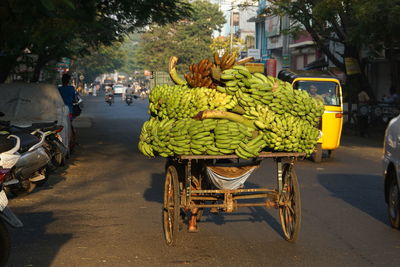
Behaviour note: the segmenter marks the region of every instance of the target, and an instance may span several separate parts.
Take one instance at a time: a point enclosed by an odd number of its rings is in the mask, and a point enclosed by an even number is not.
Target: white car
[[[388,206],[389,219],[392,226],[394,228],[400,229],[400,191],[399,187],[400,181],[400,123],[400,115],[391,120],[388,125],[386,129],[384,141],[384,153],[383,157],[384,171],[384,186],[385,200]]]
[[[115,84],[113,88],[114,90],[114,94],[124,94],[126,89],[127,88],[123,85],[121,84],[116,84],[116,86]]]

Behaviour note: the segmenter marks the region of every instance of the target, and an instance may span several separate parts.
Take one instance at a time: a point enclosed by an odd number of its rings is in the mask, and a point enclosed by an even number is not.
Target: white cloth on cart
[[[221,189],[225,189],[234,190],[243,187],[244,184],[249,177],[256,168],[252,168],[243,174],[239,176],[231,178],[232,177],[225,177],[221,175],[214,172],[211,168],[207,167],[207,173],[209,178],[217,188]]]

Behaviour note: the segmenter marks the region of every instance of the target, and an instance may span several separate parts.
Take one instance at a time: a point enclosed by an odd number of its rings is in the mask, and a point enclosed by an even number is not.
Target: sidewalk
[[[368,129],[368,136],[366,137],[362,137],[358,135],[358,133],[353,125],[345,124],[343,126],[342,133],[342,137],[341,144],[344,145],[354,145],[374,147],[379,147],[383,148],[383,145],[385,129],[377,128],[372,127]]]

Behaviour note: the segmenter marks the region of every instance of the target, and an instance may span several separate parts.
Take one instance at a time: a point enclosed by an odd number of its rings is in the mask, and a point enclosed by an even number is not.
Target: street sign
[[[62,70],[68,69],[70,68],[71,60],[68,58],[63,57],[60,62],[59,61],[56,65],[56,69],[59,71],[63,71]]]
[[[282,58],[282,68],[290,68],[291,63],[291,59],[290,55],[283,55]]]
[[[253,58],[257,60],[261,59],[260,50],[261,49],[248,49],[247,53],[248,55],[246,56],[251,57],[255,57]]]

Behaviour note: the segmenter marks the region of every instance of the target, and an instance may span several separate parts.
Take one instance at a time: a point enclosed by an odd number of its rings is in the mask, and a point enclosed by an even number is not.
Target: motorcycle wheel
[[[64,145],[56,138],[53,140],[54,144],[52,144],[52,149],[54,150],[54,154],[51,160],[51,164],[55,167],[57,168],[64,165],[65,163],[65,157],[63,154],[61,149],[59,148]]]
[[[112,104],[112,102],[110,101],[108,103],[110,107]]]
[[[5,266],[8,260],[10,252],[11,246],[11,244],[10,235],[6,226],[2,219],[0,219],[0,266]]]

